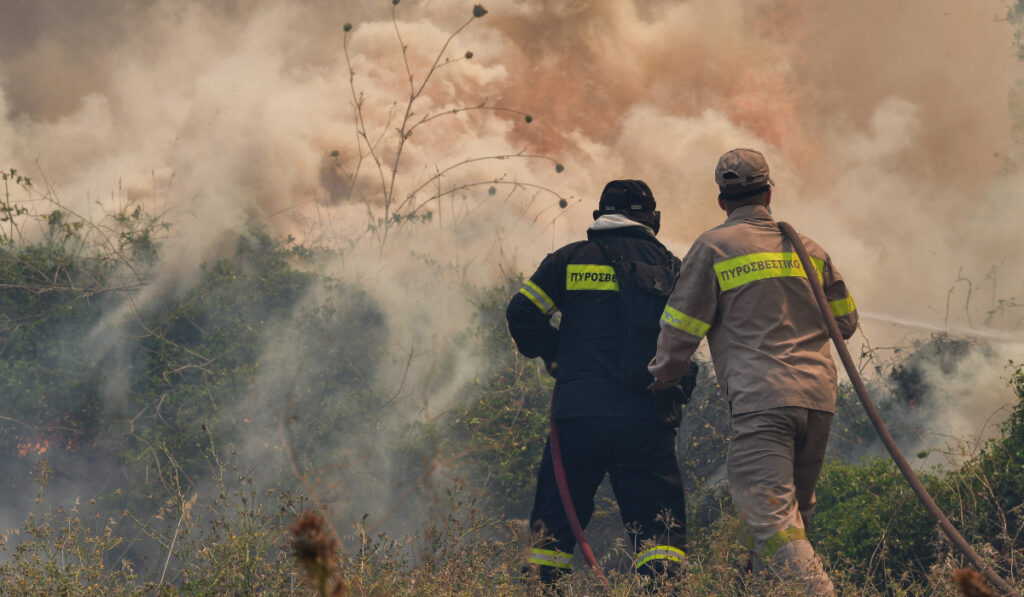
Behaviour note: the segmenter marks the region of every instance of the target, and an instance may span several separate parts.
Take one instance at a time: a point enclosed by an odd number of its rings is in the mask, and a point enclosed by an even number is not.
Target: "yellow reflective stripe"
[[[618,291],[619,289],[615,272],[613,267],[609,265],[585,264],[568,264],[566,274],[566,290],[597,290]]]
[[[639,568],[651,560],[665,559],[676,562],[681,562],[686,556],[684,551],[676,547],[665,545],[659,545],[638,554],[638,561],[636,567]]]
[[[555,312],[557,308],[553,300],[537,285],[531,281],[527,281],[523,287],[519,292],[525,296],[539,309],[545,314],[549,315]]]
[[[696,318],[687,315],[668,305],[667,304],[660,320],[671,326],[702,339],[708,332],[711,325]]]
[[[833,316],[840,317],[851,313],[857,309],[852,296],[848,295],[845,298],[829,301],[829,306]]]
[[[572,565],[572,554],[553,550],[548,550],[533,548],[531,551],[531,556],[528,560],[529,563],[552,567],[567,569],[571,569]]]
[[[795,252],[763,252],[744,255],[719,262],[714,264],[714,268],[721,290],[725,291],[733,289],[751,282],[765,279],[783,277],[806,277],[801,263],[798,256]],[[823,280],[824,260],[812,257],[812,261],[818,274],[819,280]]]
[[[805,529],[800,527],[790,527],[774,534],[766,543],[761,552],[762,559],[766,560],[770,560],[777,550],[787,543],[798,540],[807,540]]]

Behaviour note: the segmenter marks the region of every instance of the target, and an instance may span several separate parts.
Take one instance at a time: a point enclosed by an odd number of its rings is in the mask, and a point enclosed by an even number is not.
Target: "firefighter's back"
[[[719,379],[724,381],[735,414],[785,406],[792,406],[831,411],[834,407],[836,371],[830,352],[827,335],[798,257],[764,207],[748,206],[736,210],[724,224],[704,234],[697,241],[713,254],[714,272],[719,287],[718,324],[711,327],[708,340]],[[829,257],[815,242],[806,240],[820,279]]]
[[[627,332],[620,293],[620,282],[606,251],[629,262],[646,264],[671,270],[672,254],[651,235],[634,226],[591,233],[592,240],[571,244],[556,252],[564,266],[564,292],[560,305],[562,316],[559,326],[558,371],[560,398],[555,408],[558,418],[575,417],[613,417],[656,418],[652,396],[642,384],[630,384],[624,381],[623,342]],[[651,334],[646,362],[654,356],[657,336],[657,313],[650,318]]]

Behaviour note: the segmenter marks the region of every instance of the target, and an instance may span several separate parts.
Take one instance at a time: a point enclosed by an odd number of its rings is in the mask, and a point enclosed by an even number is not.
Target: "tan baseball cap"
[[[721,156],[715,169],[715,178],[720,190],[720,196],[725,199],[740,199],[754,195],[775,184],[769,176],[769,169],[763,154],[755,150],[746,148],[738,148],[730,151]]]

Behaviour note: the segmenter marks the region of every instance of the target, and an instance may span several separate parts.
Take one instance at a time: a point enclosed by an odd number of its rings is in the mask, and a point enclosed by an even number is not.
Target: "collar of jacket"
[[[609,214],[600,216],[589,228],[587,232],[598,232],[614,230],[620,230],[628,228],[637,228],[645,232],[652,237],[655,236],[653,230],[649,227],[633,220],[621,214]]]
[[[763,220],[774,221],[771,215],[766,207],[759,205],[749,205],[736,208],[727,218],[726,223],[732,223],[744,220]]]

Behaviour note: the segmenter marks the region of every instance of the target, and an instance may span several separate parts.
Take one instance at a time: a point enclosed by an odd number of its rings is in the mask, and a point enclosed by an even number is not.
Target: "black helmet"
[[[643,180],[613,180],[606,184],[600,198],[598,209],[592,213],[595,220],[604,215],[615,213],[619,213],[650,227],[657,233],[660,226],[660,212],[655,210],[656,202],[652,192],[648,185]]]

